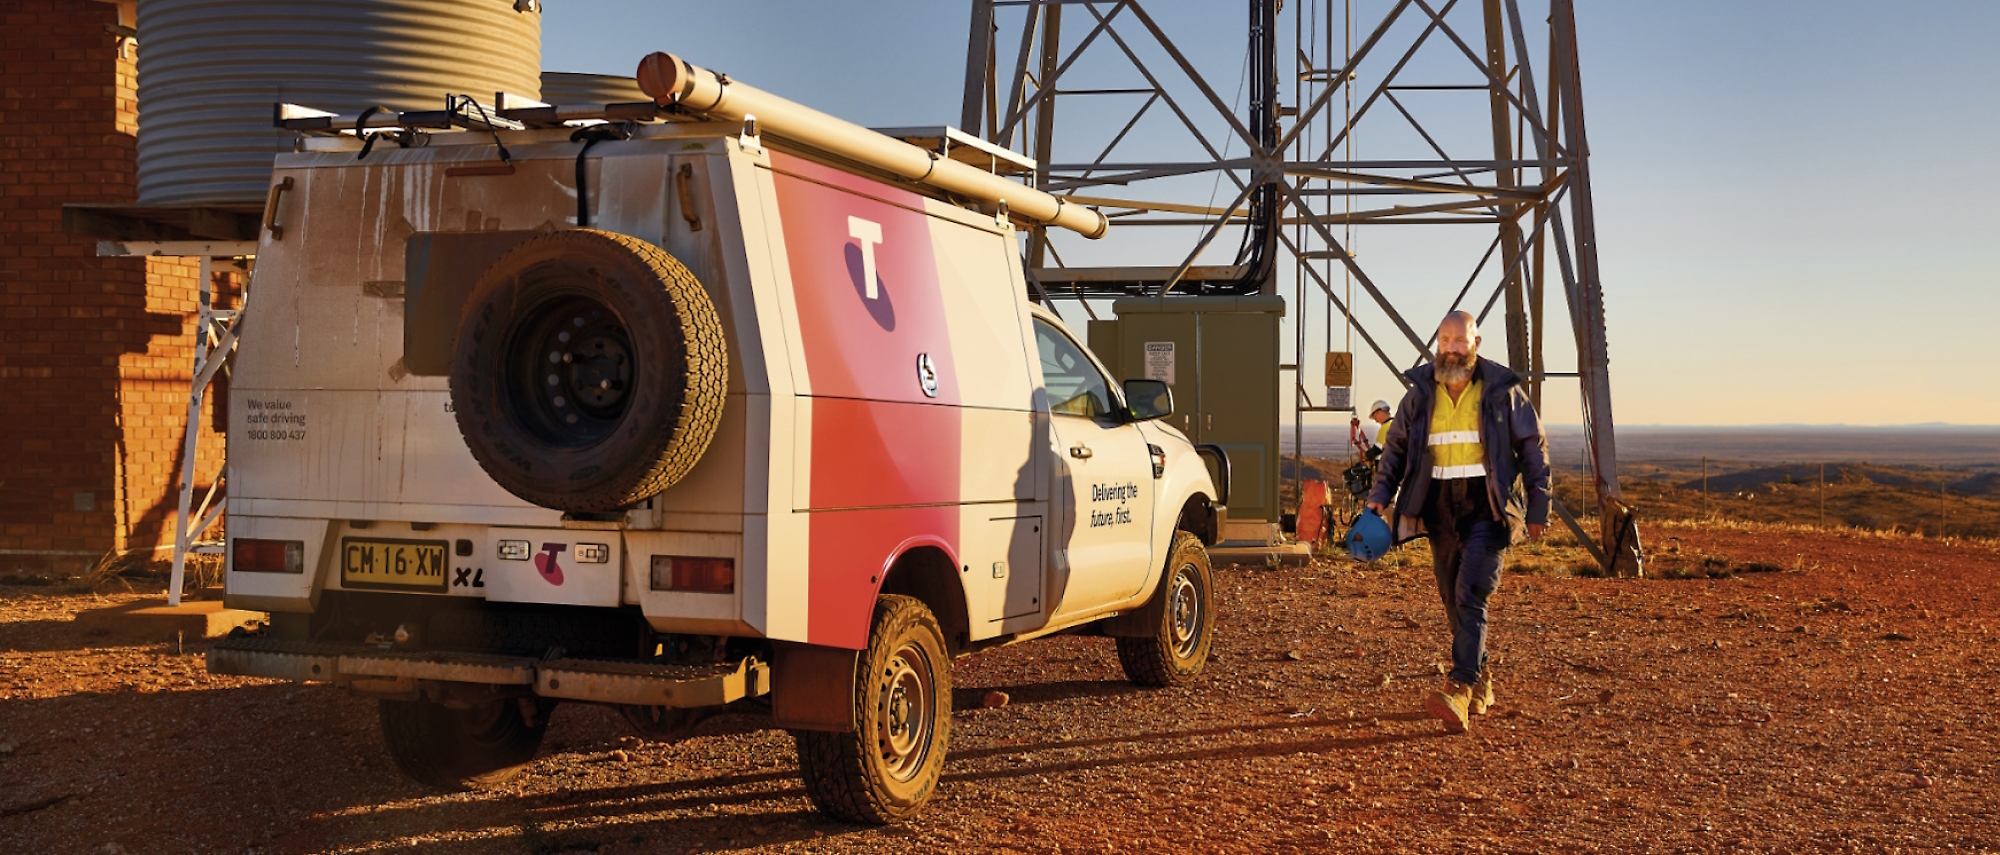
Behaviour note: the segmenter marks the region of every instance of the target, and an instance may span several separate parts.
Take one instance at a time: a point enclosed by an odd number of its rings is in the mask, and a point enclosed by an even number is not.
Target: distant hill
[[[1628,461],[1697,460],[1702,457],[1743,462],[1811,462],[1858,461],[1877,463],[1949,465],[2000,464],[2000,426],[1921,425],[1885,427],[1812,426],[1698,427],[1624,426],[1616,431],[1619,458]],[[1566,459],[1556,449],[1567,449],[1572,457],[1582,444],[1581,426],[1550,426],[1551,451],[1560,460]]]
[[[1829,484],[1852,484],[1871,483],[1886,486],[1929,491],[1937,490],[1939,473],[1948,479],[1946,486],[1952,495],[2000,499],[2000,472],[1983,472],[1967,475],[1961,472],[1938,473],[1854,463],[1838,463],[1826,465],[1825,476]],[[1764,467],[1713,474],[1707,479],[1708,490],[1715,492],[1745,492],[1766,489],[1776,484],[1816,485],[1822,475],[1819,464],[1793,464]],[[1683,489],[1698,490],[1703,486],[1702,478],[1696,477],[1677,484]]]

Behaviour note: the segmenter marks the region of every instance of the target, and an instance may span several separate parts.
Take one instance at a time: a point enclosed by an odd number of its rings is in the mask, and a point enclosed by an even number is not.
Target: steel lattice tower
[[[1398,304],[1444,296],[1380,283],[1370,272],[1388,266],[1353,252],[1356,227],[1484,228],[1492,235],[1448,305],[1486,319],[1499,309],[1507,365],[1525,378],[1538,407],[1549,379],[1575,379],[1579,384],[1587,475],[1594,488],[1595,532],[1559,501],[1555,511],[1606,568],[1623,574],[1640,571],[1638,532],[1618,486],[1602,284],[1598,262],[1573,0],[1551,0],[1524,16],[1521,0],[1379,0],[1380,18],[1357,19],[1354,0],[1249,0],[1242,109],[1209,82],[1139,0],[973,0],[961,127],[1034,157],[1036,186],[1106,211],[1117,225],[1109,242],[1135,239],[1142,257],[1160,258],[1163,229],[1200,235],[1172,266],[1103,267],[1064,263],[1062,240],[1038,231],[1028,237],[1029,286],[1050,305],[1073,300],[1094,316],[1091,300],[1111,297],[1292,293],[1295,412],[1348,410],[1316,404],[1301,371],[1310,317],[1323,317],[1329,352],[1336,321],[1395,375],[1432,356],[1427,314],[1412,326]],[[1549,285],[1566,308],[1576,370],[1550,371],[1544,349]],[[1237,243],[1233,264],[1197,265],[1203,252],[1225,248]],[[1354,157],[1356,137],[1369,139],[1370,159]]]

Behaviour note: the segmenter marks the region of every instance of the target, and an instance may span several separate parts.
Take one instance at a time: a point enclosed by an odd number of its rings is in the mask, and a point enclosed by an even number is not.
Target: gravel
[[[329,687],[207,675],[201,643],[134,644],[82,634],[70,621],[75,611],[140,595],[59,595],[45,588],[0,588],[0,851],[125,853],[992,852],[1200,851],[1205,852],[1903,852],[2000,850],[2000,808],[1991,794],[2000,725],[2000,551],[1993,544],[1748,527],[1656,526],[1653,539],[1674,536],[1662,566],[1696,555],[1770,570],[1715,578],[1622,580],[1508,575],[1493,605],[1498,704],[1465,736],[1449,736],[1418,708],[1449,652],[1426,561],[1218,569],[1217,658],[1188,689],[1143,690],[1124,681],[1109,639],[1058,636],[957,661],[947,776],[929,810],[906,826],[868,829],[814,814],[799,785],[790,737],[746,716],[713,718],[679,744],[636,740],[613,712],[574,705],[558,709],[541,755],[524,776],[495,791],[439,795],[401,777],[383,750],[373,704]]]

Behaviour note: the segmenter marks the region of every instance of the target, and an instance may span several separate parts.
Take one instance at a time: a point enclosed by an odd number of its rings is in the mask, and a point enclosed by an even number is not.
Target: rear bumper
[[[295,641],[239,636],[218,641],[207,652],[208,671],[219,674],[342,683],[373,694],[416,693],[423,683],[499,687],[546,698],[611,704],[697,708],[717,706],[770,692],[770,666],[754,657],[710,665],[671,665],[625,660],[567,659],[543,660],[530,657],[436,651],[398,651],[362,644]]]

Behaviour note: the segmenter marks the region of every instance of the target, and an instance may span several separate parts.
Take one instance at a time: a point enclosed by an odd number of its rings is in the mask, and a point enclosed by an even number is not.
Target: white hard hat
[[[1393,412],[1391,405],[1385,400],[1376,400],[1370,410],[1370,415],[1376,412],[1387,411]]]

